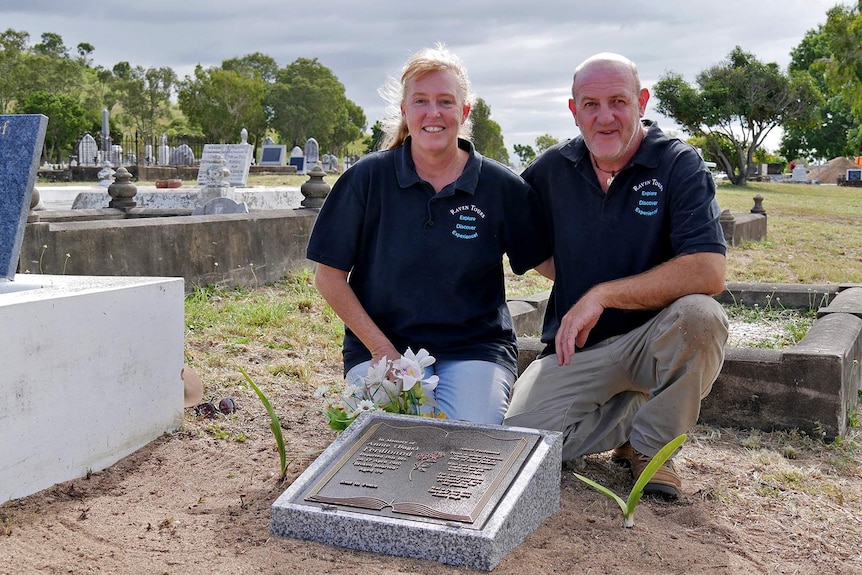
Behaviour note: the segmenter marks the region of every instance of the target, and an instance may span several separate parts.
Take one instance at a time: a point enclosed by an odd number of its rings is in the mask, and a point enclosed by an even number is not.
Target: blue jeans
[[[425,369],[425,377],[435,374],[439,377],[439,382],[433,393],[437,403],[437,409],[446,414],[447,419],[484,423],[500,424],[506,412],[512,385],[516,377],[511,371],[493,362],[472,360],[442,361],[438,359],[434,364]],[[350,369],[345,378],[348,384],[357,384],[359,380],[367,374],[370,361],[359,364]]]

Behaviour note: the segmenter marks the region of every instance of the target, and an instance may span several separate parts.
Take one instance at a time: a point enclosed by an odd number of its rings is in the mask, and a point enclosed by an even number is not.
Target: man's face
[[[644,113],[650,93],[644,88],[638,93],[634,77],[629,68],[619,63],[599,61],[588,65],[577,73],[569,106],[587,146],[597,161],[605,163],[611,169],[618,169],[615,163],[627,160],[640,143],[641,124],[640,119]]]

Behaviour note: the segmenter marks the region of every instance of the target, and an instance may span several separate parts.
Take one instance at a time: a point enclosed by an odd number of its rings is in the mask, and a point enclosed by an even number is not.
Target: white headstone
[[[305,174],[305,157],[302,149],[296,146],[292,149],[289,161],[290,165],[297,167],[297,173],[301,174]]]
[[[261,148],[261,156],[259,165],[266,166],[282,166],[286,165],[286,145],[264,144]]]
[[[217,153],[223,156],[226,165],[230,172],[229,182],[231,186],[243,187],[246,185],[251,164],[253,148],[250,144],[205,144],[201,157],[197,181],[199,185],[207,185],[207,171],[212,164]]]
[[[167,145],[167,137],[164,132],[161,136],[160,144],[158,148],[158,165],[168,165],[170,151]]]

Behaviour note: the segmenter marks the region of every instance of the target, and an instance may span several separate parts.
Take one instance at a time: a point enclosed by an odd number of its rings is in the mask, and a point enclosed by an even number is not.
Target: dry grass
[[[758,194],[764,197],[763,205],[767,213],[768,233],[766,242],[752,243],[729,249],[727,281],[743,281],[787,283],[862,283],[862,189],[822,185],[754,183],[742,189],[727,185],[719,185],[717,197],[721,207],[736,212],[748,212],[753,205],[753,197]]]

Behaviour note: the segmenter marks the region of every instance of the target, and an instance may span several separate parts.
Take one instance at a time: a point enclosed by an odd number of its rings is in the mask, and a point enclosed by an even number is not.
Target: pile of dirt
[[[829,161],[824,165],[817,167],[810,167],[807,176],[807,181],[818,181],[821,183],[833,184],[837,183],[838,176],[845,176],[847,169],[860,168],[852,159],[845,157],[836,157]]]

